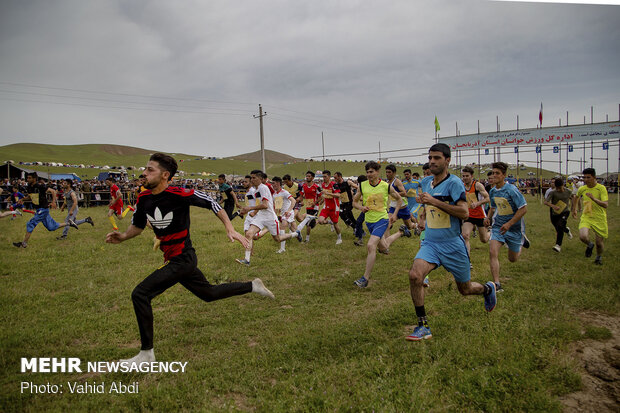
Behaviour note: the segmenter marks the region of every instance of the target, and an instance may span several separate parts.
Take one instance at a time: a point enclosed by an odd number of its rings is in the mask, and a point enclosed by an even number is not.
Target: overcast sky
[[[544,106],[544,126],[565,124],[568,110],[570,123],[581,123],[594,105],[594,122],[619,119],[620,94],[620,6],[477,1],[318,1],[110,0],[0,0],[0,144],[35,142],[58,144],[114,143],[165,151],[215,156],[229,156],[259,149],[258,104],[263,105],[266,148],[305,158],[321,154],[321,131],[325,136],[325,153],[336,154],[363,152],[382,150],[425,147],[433,143],[435,115],[441,124],[441,136],[454,136],[457,121],[461,134],[476,133],[478,119],[482,132],[495,130],[498,115],[502,131],[515,128],[518,114],[520,128],[536,127],[541,101]]]

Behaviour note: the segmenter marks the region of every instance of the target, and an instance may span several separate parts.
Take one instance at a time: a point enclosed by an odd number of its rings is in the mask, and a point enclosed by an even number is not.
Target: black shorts
[[[463,222],[468,222],[472,224],[477,227],[485,227],[483,218],[473,218],[469,217],[468,219]]]

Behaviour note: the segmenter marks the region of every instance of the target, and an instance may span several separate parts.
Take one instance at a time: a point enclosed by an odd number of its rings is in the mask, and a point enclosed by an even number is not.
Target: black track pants
[[[153,316],[151,304],[151,300],[177,283],[181,283],[184,287],[201,299],[208,302],[252,292],[252,282],[237,282],[215,285],[211,285],[197,266],[197,258],[193,249],[189,249],[181,254],[173,258],[142,281],[132,292],[132,299],[139,327],[142,345],[141,350],[148,350],[153,348]]]

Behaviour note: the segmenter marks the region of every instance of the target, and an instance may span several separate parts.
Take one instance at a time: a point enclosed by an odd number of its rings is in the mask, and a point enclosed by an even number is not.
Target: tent
[[[17,178],[21,179],[25,179],[27,173],[35,172],[39,178],[47,180],[49,179],[49,175],[47,172],[37,171],[32,170],[19,167],[12,164],[7,163],[0,166],[0,179],[8,178],[12,180]]]
[[[81,182],[81,180],[76,174],[72,173],[67,173],[63,174],[59,173],[54,173],[50,174],[50,179],[53,180],[61,180],[68,179],[77,180]]]

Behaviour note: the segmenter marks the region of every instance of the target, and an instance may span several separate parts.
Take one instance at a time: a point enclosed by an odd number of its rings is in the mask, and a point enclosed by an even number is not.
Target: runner
[[[364,275],[354,282],[359,288],[367,288],[371,273],[375,263],[377,250],[381,253],[385,254],[389,254],[389,248],[392,243],[402,235],[400,231],[387,237],[385,235],[389,230],[390,217],[387,212],[387,205],[389,196],[392,196],[396,201],[395,211],[398,211],[402,205],[402,200],[399,194],[386,182],[380,179],[380,164],[374,161],[370,161],[365,165],[367,180],[361,183],[353,201],[354,207],[364,213],[366,224],[370,234],[370,238],[367,244],[367,253],[366,265]],[[396,218],[396,212],[392,212],[392,217]]]
[[[331,182],[331,172],[328,170],[323,170],[323,181],[321,184],[321,198],[324,202],[324,205],[320,213],[318,220],[318,224],[323,225],[332,224],[337,236],[336,245],[340,245],[342,242],[341,231],[339,226],[340,198],[341,194],[338,186]]]
[[[564,185],[562,178],[556,178],[554,182],[554,189],[546,198],[544,204],[545,205],[550,207],[550,220],[556,231],[556,243],[553,248],[553,250],[560,253],[564,235],[566,233],[571,240],[573,237],[569,227],[567,225],[567,221],[570,214],[569,204],[572,202],[572,193]]]
[[[608,193],[606,187],[597,183],[595,169],[586,167],[583,171],[585,185],[578,188],[576,196],[573,201],[572,214],[575,219],[577,218],[577,206],[583,207],[582,213],[579,225],[579,235],[581,242],[587,245],[585,253],[585,257],[591,257],[593,249],[595,244],[589,240],[590,230],[594,231],[597,253],[594,263],[597,265],[602,265],[602,255],[604,248],[604,241],[608,236],[608,227],[606,210],[608,206]]]
[[[387,183],[400,195],[402,202],[402,206],[397,212],[397,214],[393,214],[396,206],[396,201],[394,197],[391,197],[388,214],[390,214],[390,226],[395,223],[397,219],[402,219],[405,225],[400,227],[400,231],[403,231],[404,236],[411,237],[411,230],[415,230],[415,226],[411,219],[411,213],[408,207],[407,198],[407,193],[401,181],[396,176],[396,169],[395,165],[391,164],[386,166],[386,173]]]
[[[489,215],[485,220],[485,225],[490,224],[492,219],[492,226],[490,242],[490,268],[498,293],[503,291],[499,276],[500,270],[499,255],[500,249],[505,243],[508,248],[508,260],[515,263],[519,258],[523,247],[528,248],[530,244],[525,235],[525,223],[523,218],[527,211],[527,202],[517,187],[505,181],[508,165],[503,162],[496,162],[492,164],[493,180],[495,186],[491,190]]]
[[[357,188],[356,184],[348,180],[344,180],[341,172],[335,172],[334,175],[335,187],[337,187],[340,192],[340,211],[339,216],[345,224],[355,230],[356,220],[352,212],[353,208],[352,201],[353,197],[352,192],[352,188]]]
[[[305,177],[305,181],[302,185],[299,191],[300,194],[298,198],[298,202],[303,202],[303,207],[298,213],[298,219],[301,224],[296,228],[300,232],[307,224],[305,242],[309,242],[311,229],[316,225],[316,220],[318,212],[318,199],[321,191],[321,187],[314,183],[315,173],[311,171],[307,171]]]
[[[138,363],[155,361],[153,346],[153,316],[151,300],[179,282],[202,300],[209,302],[233,296],[254,292],[274,299],[273,294],[264,286],[261,280],[257,278],[250,282],[239,282],[211,285],[197,266],[197,257],[191,242],[189,233],[190,221],[189,206],[195,206],[210,209],[215,213],[225,227],[228,239],[232,242],[237,241],[246,247],[248,243],[243,236],[235,231],[225,212],[211,197],[200,191],[169,186],[169,182],[177,171],[177,162],[171,157],[161,153],[156,153],[151,156],[144,172],[149,190],[141,194],[131,224],[124,233],[112,232],[107,234],[106,242],[116,244],[123,242],[138,235],[144,230],[147,220],[152,223],[155,232],[162,242],[165,263],[140,283],[132,292],[132,299],[141,337],[141,351],[134,357],[120,362]]]
[[[67,207],[68,213],[65,222],[65,226],[62,235],[56,239],[63,240],[67,238],[69,230],[69,221],[74,221],[78,226],[84,223],[88,223],[94,226],[94,223],[91,217],[89,216],[82,220],[77,220],[77,214],[79,210],[77,196],[75,192],[72,188],[72,179],[67,179],[62,181],[63,189],[63,197],[64,201],[61,207],[61,212]]]
[[[299,190],[299,184],[291,180],[291,175],[287,174],[282,177],[283,185],[283,189],[285,190],[295,198],[295,200],[300,197]],[[297,220],[299,212],[303,205],[299,202],[295,201],[294,206],[294,213],[295,219],[290,223],[290,227],[291,231],[296,231],[297,227]],[[301,220],[298,221],[301,222]]]
[[[228,218],[232,221],[238,214],[237,212],[234,212],[234,208],[241,209],[235,193],[230,185],[226,182],[226,178],[225,174],[220,174],[218,177],[218,184],[221,195],[224,205],[224,209],[227,214]]]
[[[488,243],[490,236],[484,223],[486,216],[483,206],[491,201],[489,195],[481,183],[473,179],[474,169],[466,165],[461,171],[461,175],[466,191],[466,198],[469,210],[469,217],[463,222],[462,229],[462,235],[467,247],[468,254],[471,255],[470,237],[474,229],[478,228],[479,238],[482,243]]]
[[[461,221],[469,216],[464,185],[460,179],[448,172],[451,156],[450,146],[440,143],[432,146],[429,150],[429,169],[433,175],[422,180],[422,192],[419,196],[418,202],[424,205],[418,225],[426,229],[426,236],[415,258],[409,273],[410,291],[418,320],[418,325],[406,339],[410,341],[418,341],[432,337],[425,310],[425,295],[423,283],[427,274],[442,265],[453,275],[459,292],[463,295],[483,295],[485,310],[492,311],[496,304],[495,284],[491,282],[483,284],[471,281],[469,256],[461,232]]]
[[[286,233],[286,229],[291,229],[291,224],[295,221],[294,214],[295,198],[287,191],[282,188],[282,179],[276,176],[272,179],[274,192],[273,196],[274,204],[274,209],[280,223],[280,234],[283,235]],[[286,240],[280,242],[280,248],[276,253],[281,253],[285,252],[285,248]]]
[[[47,187],[43,182],[42,179],[37,182],[37,178],[35,173],[28,173],[27,178],[27,195],[17,202],[22,205],[26,202],[31,202],[35,211],[33,218],[29,220],[26,226],[26,233],[23,241],[13,243],[14,246],[20,248],[26,248],[29,240],[36,226],[41,222],[48,231],[53,231],[66,226],[70,226],[78,229],[78,226],[71,220],[61,223],[56,222],[50,215],[49,207],[50,203],[47,199],[47,193],[51,194],[52,198],[52,205],[56,205],[56,190]]]
[[[108,218],[114,230],[116,231],[119,229],[113,216],[116,215],[120,221],[123,219],[129,210],[134,210],[134,207],[129,206],[123,211],[123,206],[122,193],[119,187],[116,185],[115,180],[111,175],[105,181],[110,188],[110,201],[108,205],[109,208],[108,213]]]
[[[406,169],[403,171],[405,179],[402,183],[406,191],[407,199],[407,204],[411,213],[413,222],[416,223],[420,206],[417,202],[417,198],[420,185],[420,178],[418,172],[412,173],[411,169]]]

